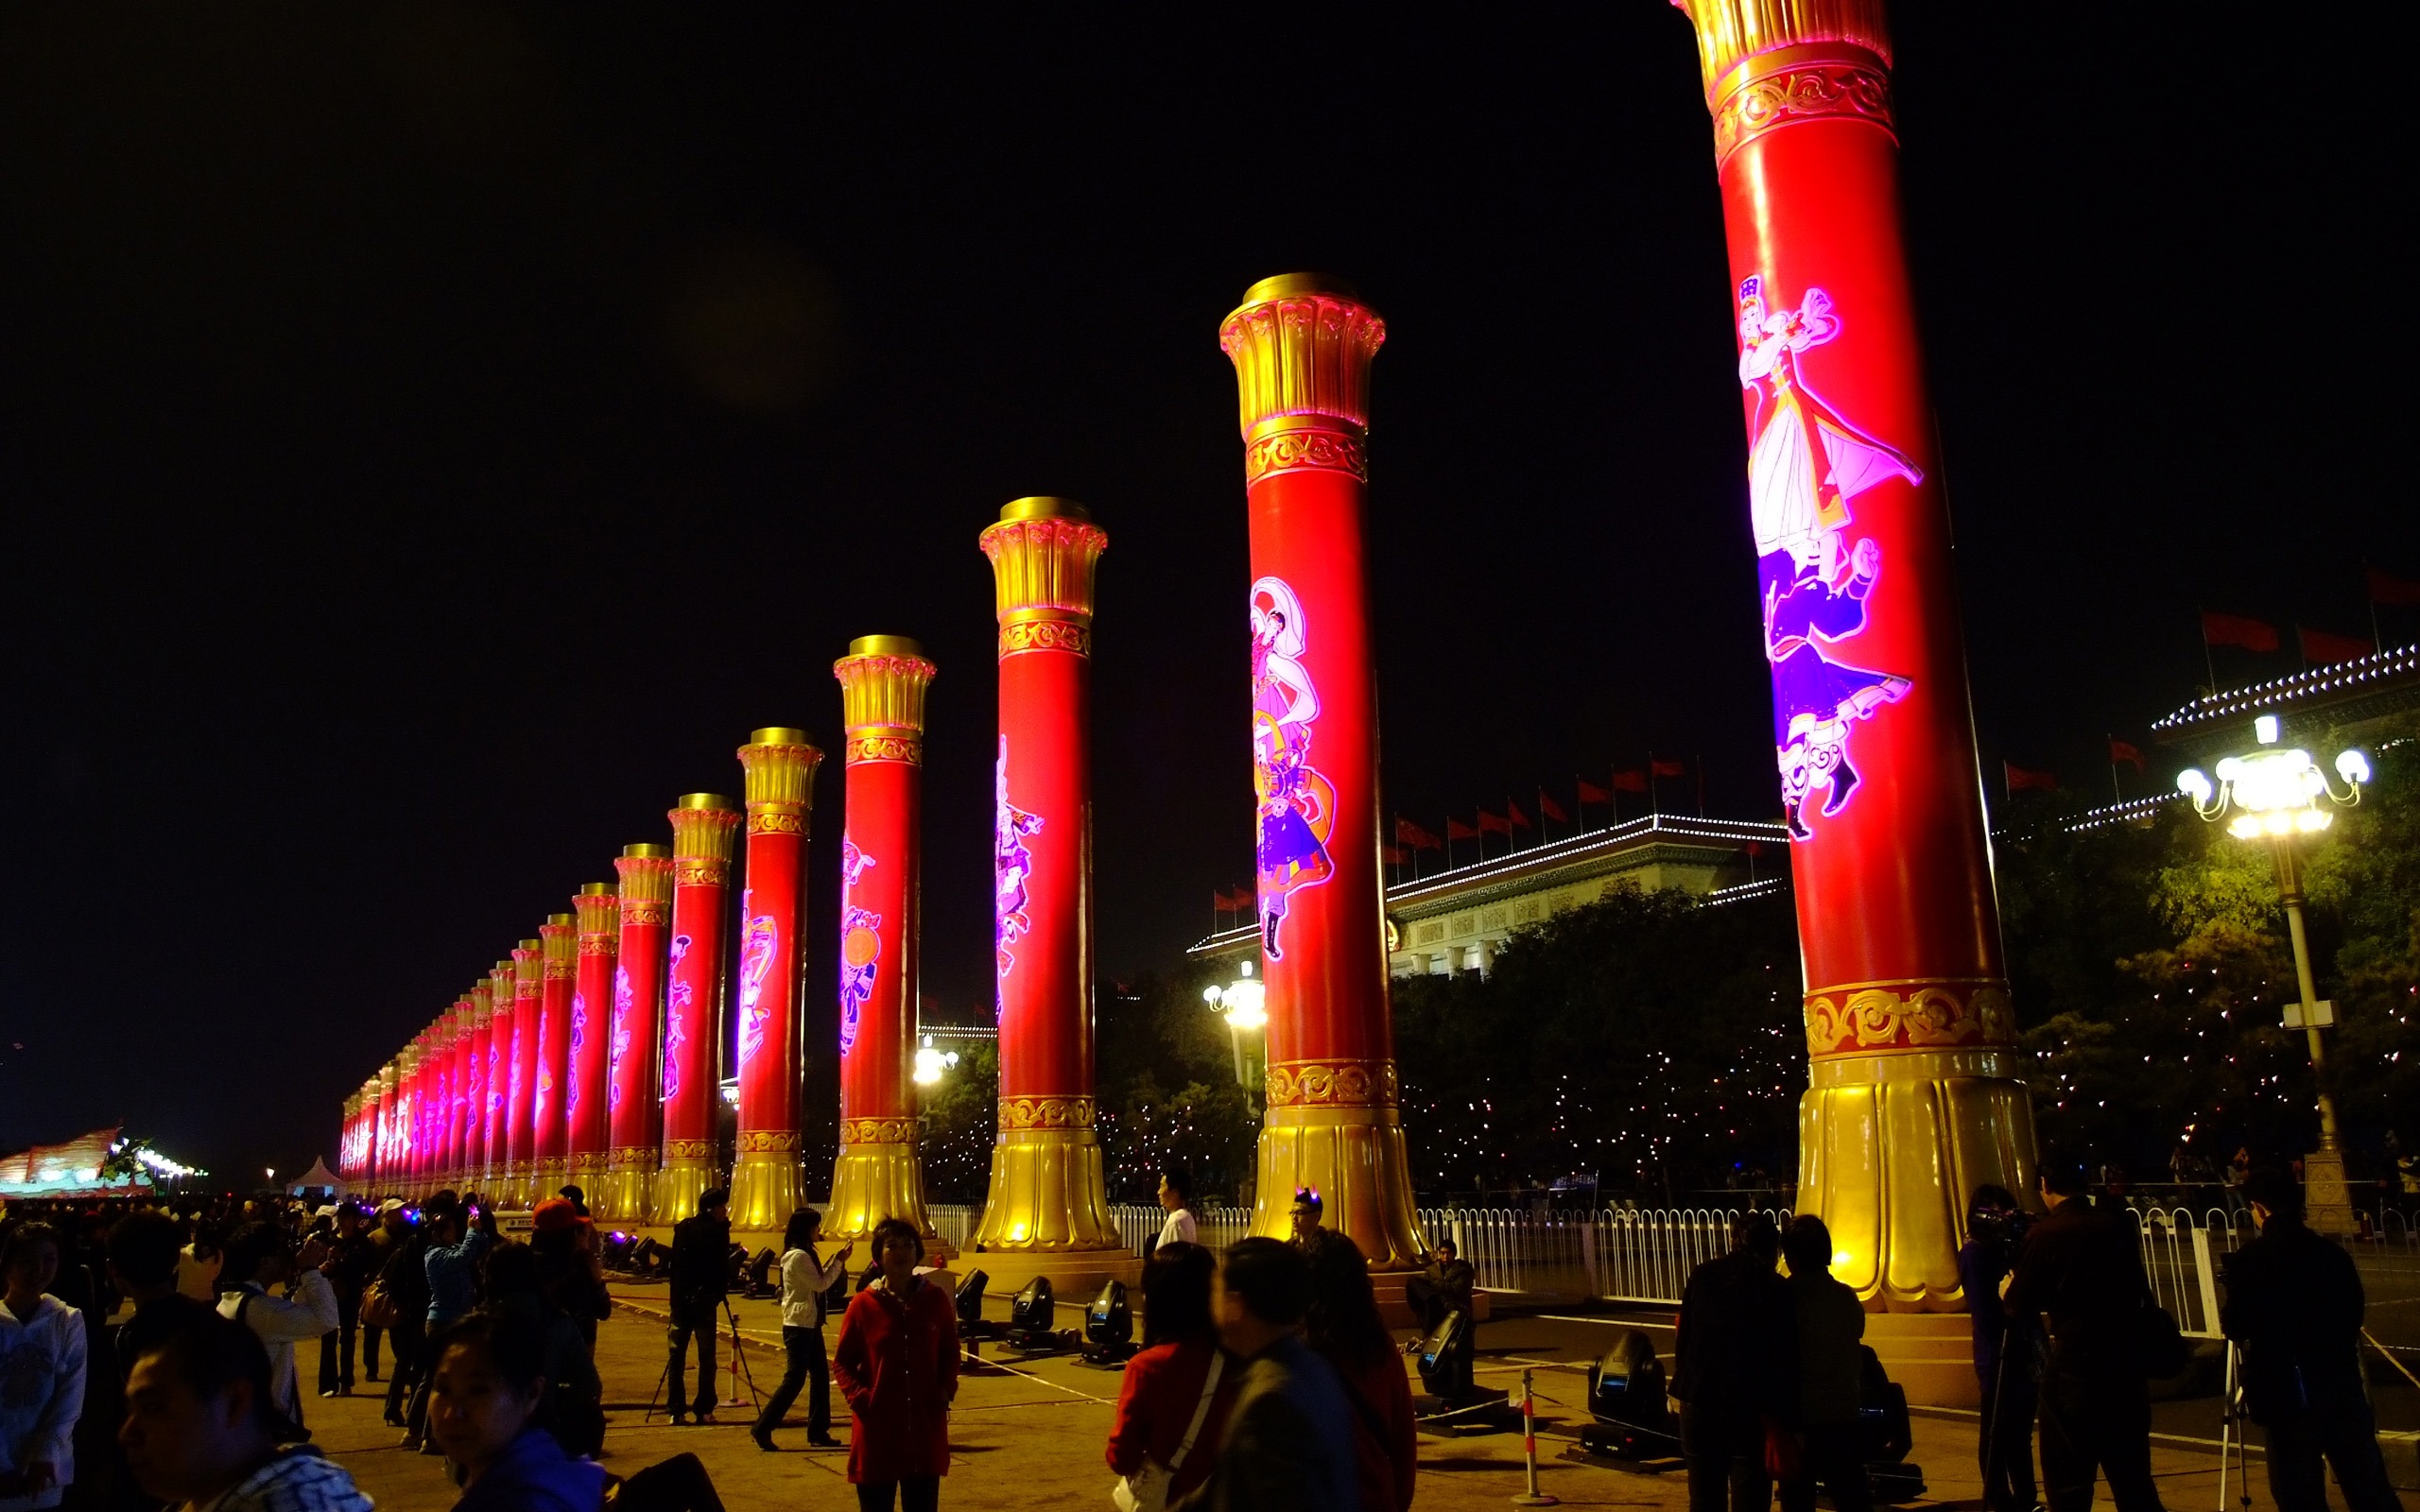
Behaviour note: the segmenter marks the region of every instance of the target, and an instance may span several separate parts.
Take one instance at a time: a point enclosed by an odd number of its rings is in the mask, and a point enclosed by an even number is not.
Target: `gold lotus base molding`
[[[653,1146],[615,1148],[611,1154],[602,1183],[591,1199],[592,1213],[610,1222],[645,1223],[651,1210],[651,1188],[659,1155]]]
[[[1417,1269],[1425,1263],[1427,1246],[1415,1215],[1408,1148],[1395,1108],[1390,1107],[1293,1106],[1269,1107],[1258,1143],[1253,1236],[1291,1237],[1290,1207],[1297,1188],[1312,1188],[1322,1194],[1323,1227],[1351,1236],[1375,1271]]]
[[[1056,1253],[1122,1249],[1126,1247],[1107,1210],[1102,1152],[1093,1127],[1003,1127],[995,1145],[985,1211],[969,1247],[990,1251]]]
[[[555,1195],[569,1180],[567,1157],[540,1158],[533,1164],[531,1185],[526,1194],[525,1207],[533,1208],[539,1202]]]
[[[793,1211],[807,1205],[806,1189],[794,1134],[784,1148],[744,1149],[737,1156],[731,1180],[729,1218],[735,1231],[782,1231]]]
[[[608,1166],[608,1154],[603,1151],[576,1152],[567,1159],[564,1184],[579,1185],[593,1210],[596,1197],[601,1190]],[[555,1194],[550,1192],[543,1195],[549,1196]]]
[[[681,1142],[668,1147],[663,1167],[654,1175],[648,1221],[659,1226],[670,1226],[698,1212],[698,1198],[706,1191],[721,1184],[709,1142]]]
[[[2018,1075],[2018,1055],[2008,1049],[1832,1057],[1814,1061],[1800,1114],[1800,1165],[1796,1211],[1823,1217],[1834,1239],[1836,1277],[1856,1290],[1870,1313],[1961,1313],[1966,1309],[1956,1263],[1966,1210],[1977,1185],[2002,1185],[2030,1206],[2035,1192],[2035,1137],[2030,1093]]]
[[[888,1218],[900,1218],[912,1224],[929,1239],[934,1235],[925,1202],[918,1148],[912,1141],[843,1143],[838,1154],[821,1234],[827,1240],[856,1241],[868,1238],[876,1224]]]

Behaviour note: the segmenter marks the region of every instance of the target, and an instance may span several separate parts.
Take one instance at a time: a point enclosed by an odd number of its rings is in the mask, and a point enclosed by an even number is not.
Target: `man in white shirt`
[[[303,1420],[294,1356],[297,1343],[318,1339],[339,1327],[340,1310],[331,1283],[319,1267],[326,1253],[317,1238],[307,1241],[300,1261],[287,1249],[285,1236],[270,1223],[248,1225],[228,1241],[221,1278],[236,1286],[219,1299],[218,1313],[250,1328],[262,1341],[269,1355],[272,1405],[297,1426]],[[289,1297],[270,1290],[293,1281]]]
[[[1169,1213],[1151,1248],[1173,1243],[1198,1244],[1198,1223],[1191,1210],[1192,1187],[1189,1173],[1182,1166],[1171,1164],[1162,1170],[1157,1194],[1159,1205]]]

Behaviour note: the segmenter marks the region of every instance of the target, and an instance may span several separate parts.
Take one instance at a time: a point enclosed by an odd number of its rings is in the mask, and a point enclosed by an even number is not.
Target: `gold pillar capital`
[[[1891,50],[1884,0],[1673,0],[1690,20],[1698,41],[1703,79],[1713,122],[1718,166],[1723,165],[1740,146],[1774,129],[1819,119],[1848,120],[1871,125],[1894,135],[1890,89]]]
[[[548,980],[571,978],[575,972],[578,944],[575,919],[572,914],[550,914],[540,928],[543,978]]]
[[[618,934],[621,906],[617,884],[596,883],[583,885],[573,901],[577,920],[579,954],[612,954],[618,953]]]
[[[995,614],[1002,628],[1001,650],[1053,649],[1088,654],[1089,625],[1095,610],[1096,564],[1107,546],[1107,534],[1092,522],[1084,507],[1071,500],[1039,496],[1015,500],[1002,509],[1000,520],[983,531],[977,544],[993,564],[995,581]]]
[[[1741,64],[1786,48],[1823,44],[1854,47],[1871,55],[1882,70],[1888,71],[1892,58],[1885,0],[1672,0],[1690,21],[1698,43],[1703,80],[1711,109],[1745,78],[1765,71],[1760,67],[1746,70],[1734,78]]]
[[[805,836],[805,817],[812,804],[812,782],[823,754],[801,730],[774,727],[753,730],[750,743],[738,748],[737,756],[742,765],[749,833],[792,833]]]
[[[1223,320],[1219,340],[1237,370],[1241,431],[1248,443],[1281,430],[1343,431],[1357,439],[1369,428],[1369,368],[1385,337],[1384,321],[1341,281],[1313,274],[1289,274],[1261,281],[1246,292],[1243,303]]]
[[[721,795],[699,793],[681,796],[667,816],[674,833],[675,885],[712,885],[723,883],[734,850],[735,831],[741,816],[732,799]]]
[[[510,1012],[516,994],[515,986],[516,969],[513,961],[507,959],[496,962],[491,971],[489,980],[493,1014],[499,1016]]]
[[[473,987],[470,995],[472,1009],[469,1022],[473,1029],[488,1026],[492,1020],[494,1002],[493,983],[489,980],[481,980]]]
[[[514,995],[516,1000],[539,996],[543,975],[544,946],[541,939],[522,939],[510,953],[513,963],[515,982]]]
[[[906,637],[870,636],[852,641],[849,655],[834,662],[834,674],[843,692],[846,763],[884,760],[920,764],[928,687],[938,670],[917,643]]]
[[[667,920],[675,864],[670,848],[657,843],[627,846],[615,864],[620,880],[621,923],[628,925],[665,924]]]

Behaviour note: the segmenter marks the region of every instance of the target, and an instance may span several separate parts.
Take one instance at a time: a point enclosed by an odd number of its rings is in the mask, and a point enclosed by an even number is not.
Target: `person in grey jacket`
[[[1353,1446],[1357,1422],[1333,1367],[1311,1349],[1301,1335],[1312,1291],[1309,1262],[1301,1251],[1272,1238],[1243,1239],[1227,1251],[1214,1302],[1221,1341],[1230,1352],[1244,1359],[1243,1377],[1208,1479],[1169,1508],[1171,1512],[1327,1512],[1360,1504]]]

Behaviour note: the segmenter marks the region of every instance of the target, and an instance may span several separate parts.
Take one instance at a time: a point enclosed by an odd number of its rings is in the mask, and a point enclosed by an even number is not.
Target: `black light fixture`
[[[629,1255],[628,1266],[635,1274],[642,1276],[652,1276],[668,1269],[667,1252],[654,1238],[643,1236],[637,1239]]]
[[[959,1285],[955,1294],[956,1313],[961,1334],[986,1328],[982,1314],[982,1307],[988,1281],[988,1273],[980,1269],[972,1269]]]
[[[1055,1332],[1055,1303],[1052,1283],[1046,1276],[1037,1276],[1028,1282],[1013,1300],[1007,1338],[1011,1344],[1024,1349],[1036,1350],[1057,1348],[1060,1342]]]
[[[1905,1462],[1912,1448],[1912,1435],[1904,1389],[1891,1381],[1872,1348],[1860,1345],[1860,1387],[1857,1419],[1858,1453],[1865,1464],[1876,1502],[1884,1505],[1908,1502],[1926,1496],[1927,1488],[1921,1466]]]
[[[628,1273],[631,1268],[634,1250],[643,1242],[638,1236],[623,1231],[615,1231],[605,1234],[602,1245],[602,1263],[607,1270]]]
[[[1082,1357],[1088,1362],[1101,1365],[1121,1364],[1139,1350],[1132,1341],[1132,1318],[1123,1281],[1113,1279],[1107,1281],[1086,1311],[1083,1331],[1086,1345]]]
[[[1473,1378],[1467,1350],[1461,1346],[1472,1326],[1466,1314],[1458,1308],[1448,1312],[1417,1348],[1417,1363],[1426,1392],[1449,1403],[1465,1400],[1473,1395]]]
[[[780,1289],[777,1274],[779,1257],[773,1249],[767,1247],[759,1252],[746,1266],[747,1282],[744,1295],[748,1299],[778,1297]]]
[[[1626,1330],[1588,1369],[1588,1405],[1595,1423],[1582,1430],[1583,1447],[1621,1458],[1659,1457],[1678,1452],[1678,1441],[1667,1396],[1665,1372],[1651,1342],[1642,1332]]]

